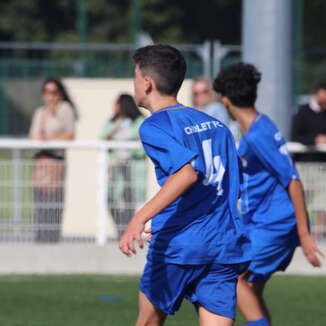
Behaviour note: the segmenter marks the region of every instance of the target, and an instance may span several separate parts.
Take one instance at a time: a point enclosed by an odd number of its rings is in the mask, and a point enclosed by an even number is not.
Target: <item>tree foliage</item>
[[[186,0],[138,0],[141,8],[141,28],[152,36],[155,42],[177,42],[200,43],[206,40],[220,40],[226,44],[239,44],[241,40],[241,6],[242,0],[206,0],[202,1]],[[0,40],[5,41],[78,41],[78,4],[80,0],[0,0],[0,7],[1,16],[0,25]],[[132,0],[85,0],[87,12],[87,41],[92,42],[127,42],[132,41]],[[326,28],[326,0],[303,0],[304,4],[304,35],[303,42],[305,47],[326,48],[326,39],[324,35]]]
[[[208,0],[199,2],[190,0],[139,0],[141,9],[141,29],[149,33],[156,42],[202,42],[208,39],[220,39],[228,43],[240,43],[240,24],[241,0]],[[78,0],[58,0],[54,1],[34,0],[13,0],[7,1],[1,0],[0,5],[1,18],[0,23],[0,40],[15,41],[78,41],[78,30],[77,26],[78,12]],[[91,42],[126,42],[132,40],[132,0],[85,0],[87,11],[87,39]]]
[[[326,40],[325,36],[326,28],[326,0],[306,0],[304,3],[304,12],[303,27],[304,35],[303,44],[304,48],[326,48]]]

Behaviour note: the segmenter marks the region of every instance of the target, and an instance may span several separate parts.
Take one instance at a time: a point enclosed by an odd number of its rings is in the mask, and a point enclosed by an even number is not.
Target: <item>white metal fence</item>
[[[134,212],[145,200],[148,170],[144,154],[139,143],[135,142],[103,142],[99,141],[47,142],[39,142],[24,140],[9,140],[0,140],[0,241],[53,243],[61,241],[88,241],[103,244],[107,241],[118,237]],[[63,150],[67,152],[64,160],[56,158],[58,153],[62,156]]]
[[[317,240],[326,240],[326,162],[298,162],[296,166],[302,181],[304,185],[306,202],[311,223],[311,230]]]
[[[134,213],[152,192],[151,183],[155,183],[151,169],[138,142],[95,141],[49,142],[39,142],[24,140],[2,139],[0,143],[0,242],[26,242],[45,243],[89,241],[104,244],[111,239],[117,239]],[[318,240],[326,240],[326,163],[316,162],[298,162],[297,167],[305,187],[307,204],[311,220],[312,231]],[[53,154],[61,154],[62,149],[66,151],[66,160],[54,159],[45,159],[40,151],[45,148]],[[304,152],[312,150],[297,144],[288,143],[289,152]],[[318,149],[326,152],[325,148]],[[38,152],[38,159],[34,158]]]

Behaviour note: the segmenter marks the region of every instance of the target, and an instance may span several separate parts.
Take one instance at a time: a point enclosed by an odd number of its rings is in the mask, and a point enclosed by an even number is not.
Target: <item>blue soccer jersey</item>
[[[261,114],[257,114],[256,119],[249,129],[249,132],[242,139],[239,148],[239,154],[243,163],[243,190],[241,198],[241,208],[245,223],[251,232],[252,237],[260,237],[263,241],[276,244],[297,243],[296,222],[294,210],[287,188],[291,180],[299,178],[290,156],[287,150],[285,141],[280,132],[271,120],[266,116]]]
[[[227,128],[219,121],[195,109],[176,105],[155,112],[145,120],[140,128],[140,135],[145,151],[154,163],[157,180],[161,186],[166,182],[167,178],[188,163],[192,164],[198,176],[198,180],[180,197],[152,219],[152,238],[148,252],[150,258],[176,264],[206,264],[215,261],[222,263],[230,264],[249,260],[249,249],[250,244],[243,224],[237,210],[237,202],[239,195],[239,183],[240,175],[238,158],[232,136]]]

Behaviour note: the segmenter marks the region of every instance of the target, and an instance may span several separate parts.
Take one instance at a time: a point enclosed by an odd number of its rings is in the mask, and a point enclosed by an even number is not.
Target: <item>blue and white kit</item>
[[[174,313],[183,297],[196,301],[215,313],[234,318],[236,278],[243,268],[243,263],[251,259],[250,244],[246,229],[237,210],[237,203],[240,192],[240,165],[233,138],[227,127],[217,120],[195,109],[178,104],[157,111],[144,121],[140,129],[140,137],[147,154],[154,163],[157,180],[160,186],[166,182],[167,178],[190,162],[198,175],[198,180],[180,197],[152,219],[152,238],[148,252],[147,261],[140,288],[154,305],[166,313]],[[212,297],[200,295],[206,291],[211,293]],[[229,279],[230,285],[225,278]]]
[[[249,281],[265,282],[275,270],[284,270],[290,262],[295,248],[298,244],[298,237],[296,229],[296,220],[293,206],[287,188],[291,180],[300,178],[288,153],[285,141],[280,132],[268,117],[258,113],[248,132],[242,139],[238,151],[243,163],[243,189],[241,197],[241,211],[246,225],[249,231],[252,244],[252,261],[249,267],[250,274]]]

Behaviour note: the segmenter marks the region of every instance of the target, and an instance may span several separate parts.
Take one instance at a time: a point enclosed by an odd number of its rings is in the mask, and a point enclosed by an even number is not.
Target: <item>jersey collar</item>
[[[182,104],[177,104],[175,105],[164,107],[154,112],[154,113],[158,113],[159,112],[173,110],[187,108],[187,106],[185,106]]]

